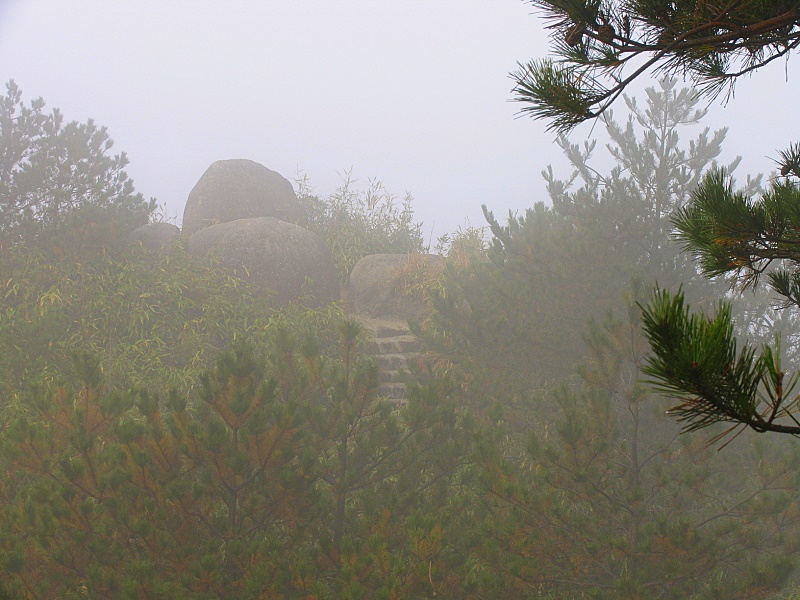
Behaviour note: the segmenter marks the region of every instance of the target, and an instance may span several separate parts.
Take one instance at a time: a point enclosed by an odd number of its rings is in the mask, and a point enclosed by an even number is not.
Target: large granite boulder
[[[261,217],[236,220],[207,227],[196,232],[189,238],[187,247],[189,254],[198,258],[213,260],[218,264],[270,294],[270,301],[277,305],[282,305],[301,297],[310,306],[320,306],[329,302],[339,300],[339,284],[333,257],[324,242],[313,233],[299,226],[270,217]]]
[[[429,316],[431,310],[428,300],[417,284],[424,278],[435,276],[444,269],[445,261],[441,256],[426,254],[377,254],[364,257],[356,263],[350,274],[347,292],[349,300],[355,313],[377,318],[389,318],[420,321]]]
[[[301,214],[301,208],[291,183],[281,175],[253,161],[241,159],[215,161],[201,177],[190,193],[185,208],[183,218],[183,231],[190,234],[209,226],[245,218],[266,217],[274,217],[283,221],[296,222]]]
[[[129,242],[133,244],[138,244],[153,252],[160,253],[167,252],[172,246],[176,238],[180,234],[180,230],[176,225],[169,223],[148,223],[137,228],[131,232],[128,238]]]

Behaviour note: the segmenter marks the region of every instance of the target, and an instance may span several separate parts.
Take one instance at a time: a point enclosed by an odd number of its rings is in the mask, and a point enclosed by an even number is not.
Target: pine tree
[[[314,454],[318,462],[317,488],[322,496],[311,524],[314,532],[315,550],[310,556],[298,556],[292,569],[303,574],[301,589],[308,593],[326,593],[338,597],[389,597],[426,594],[458,585],[457,574],[461,564],[452,551],[457,532],[450,531],[449,503],[464,460],[467,431],[460,428],[463,422],[447,392],[448,384],[443,379],[423,385],[409,384],[409,399],[399,407],[378,395],[378,373],[375,365],[358,351],[364,335],[358,322],[344,321],[340,326],[340,350],[337,360],[325,360],[309,342],[299,343],[286,333],[278,340],[276,361],[297,375],[286,394],[305,389],[304,412]]]
[[[198,404],[191,405],[176,392],[163,401],[145,392],[116,393],[105,387],[99,361],[89,353],[76,354],[78,390],[59,385],[52,394],[32,395],[19,405],[6,424],[2,450],[4,531],[0,543],[4,552],[5,578],[22,597],[69,597],[82,591],[96,597],[252,597],[254,591],[287,584],[274,574],[287,571],[287,555],[294,547],[305,508],[315,503],[313,461],[302,460],[303,432],[293,413],[293,406],[276,399],[276,383],[265,376],[265,365],[244,345],[220,357],[217,367],[205,376]]]
[[[549,120],[549,127],[562,132],[603,113],[619,98],[630,83],[649,71],[688,76],[696,89],[712,98],[732,88],[737,79],[775,60],[788,55],[800,45],[800,4],[795,0],[737,0],[730,2],[683,0],[672,1],[660,0],[611,1],[587,0],[528,0],[543,13],[552,31],[552,49],[559,60],[545,59],[523,65],[511,76],[516,80],[515,99],[523,104],[522,113]]]
[[[720,294],[724,287],[706,282],[671,237],[669,215],[688,201],[690,192],[720,154],[726,131],[701,130],[695,138],[685,142],[678,137],[705,116],[691,90],[679,88],[675,81],[667,80],[648,90],[644,105],[626,98],[630,113],[623,122],[615,121],[612,114],[604,115],[609,141],[607,149],[614,166],[606,175],[598,165],[596,141],[578,145],[562,135],[557,142],[574,169],[566,180],[559,179],[551,167],[542,172],[552,207],[539,202],[522,216],[509,215],[508,224],[503,227],[493,215],[487,215],[493,236],[487,259],[461,267],[454,266],[447,297],[441,301],[430,341],[463,364],[465,372],[476,384],[484,373],[489,394],[496,394],[498,376],[510,387],[503,392],[525,394],[530,385],[569,376],[585,350],[582,325],[590,316],[601,317],[607,309],[616,304],[632,278],[676,284],[681,281],[690,281],[694,300]],[[738,160],[727,167],[735,169]]]
[[[661,391],[681,401],[672,411],[691,431],[717,422],[731,423],[731,432],[741,426],[760,432],[800,434],[800,426],[795,415],[800,397],[793,392],[799,375],[786,372],[786,354],[797,356],[797,334],[788,329],[790,348],[782,350],[780,338],[757,345],[751,340],[738,340],[735,334],[730,302],[721,301],[715,315],[692,314],[682,291],[673,293],[665,289],[656,291],[651,302],[643,308],[645,332],[652,345],[654,354],[647,370]],[[796,249],[800,240],[800,217],[797,210],[800,192],[796,178],[800,176],[800,147],[793,145],[780,156],[781,176],[770,181],[770,187],[756,198],[734,187],[734,181],[724,169],[715,169],[706,175],[688,205],[675,214],[672,221],[685,249],[696,258],[705,275],[729,277],[733,287],[756,288],[763,276],[773,292],[783,299],[777,307],[785,312],[783,322],[795,326],[800,302],[800,254]],[[780,316],[770,320],[781,323]]]
[[[496,544],[484,544],[476,550],[479,560],[506,583],[502,596],[530,597],[534,590],[543,597],[628,599],[661,598],[769,598],[782,589],[795,568],[793,538],[800,523],[796,507],[797,450],[740,439],[723,456],[696,438],[682,437],[639,374],[649,352],[647,341],[640,335],[639,311],[632,296],[623,319],[608,316],[601,322],[594,322],[587,337],[589,350],[578,385],[565,386],[539,399],[538,405],[556,404],[558,417],[531,433],[524,447],[490,437],[480,444],[487,504],[497,519],[484,525],[492,530]]]
[[[651,69],[691,77],[700,93],[713,97],[732,86],[742,76],[792,52],[800,43],[800,5],[797,1],[659,2],[596,2],[592,0],[532,0],[552,23],[554,51],[562,57],[560,64],[548,59],[523,65],[516,73],[515,99],[525,104],[521,112],[549,120],[550,128],[565,132],[579,123],[604,113],[632,82]],[[683,292],[657,291],[644,312],[644,327],[655,354],[647,370],[662,391],[681,400],[674,412],[691,431],[721,421],[762,431],[800,434],[800,425],[795,416],[799,397],[791,394],[796,378],[783,372],[780,344],[765,344],[760,351],[750,343],[737,344],[729,305],[722,303],[715,317],[690,313]],[[754,287],[765,273],[772,289],[784,298],[784,308],[795,306],[800,298],[800,268],[796,252],[798,220],[796,213],[798,187],[794,177],[800,177],[800,146],[794,144],[780,154],[780,175],[756,201],[743,191],[734,191],[734,182],[724,169],[708,173],[687,206],[674,216],[674,224],[687,249],[699,259],[703,271],[710,276],[730,276],[733,284]],[[632,72],[624,74],[623,69],[640,56],[644,64],[631,64]],[[768,315],[759,321],[773,324],[782,320]]]
[[[359,353],[360,328],[353,321],[342,324],[340,356],[325,356],[318,338],[299,339],[277,327],[268,360],[242,341],[223,354],[193,389],[159,395],[139,390],[123,391],[107,382],[101,363],[89,352],[75,354],[75,375],[63,384],[19,394],[19,400],[0,414],[4,435],[0,440],[0,579],[14,597],[168,597],[195,598],[424,596],[459,587],[466,554],[459,542],[463,523],[449,509],[460,498],[469,432],[442,379],[410,387],[408,403],[399,407],[377,396],[377,369]]]
[[[56,108],[49,114],[44,111],[45,103],[41,98],[34,100],[27,107],[22,100],[22,92],[12,79],[6,85],[6,95],[0,97],[0,236],[0,243],[18,242],[37,233],[41,227],[61,225],[77,210],[96,209],[92,214],[97,219],[97,211],[105,211],[127,221],[130,228],[145,223],[156,207],[155,200],[147,201],[134,191],[134,186],[124,169],[129,161],[124,153],[112,156],[108,154],[113,145],[105,127],[99,127],[91,120],[81,124],[75,121],[64,124],[63,114]]]

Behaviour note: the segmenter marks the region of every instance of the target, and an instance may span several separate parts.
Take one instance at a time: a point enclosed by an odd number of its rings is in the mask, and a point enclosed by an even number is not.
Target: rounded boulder
[[[270,217],[240,219],[207,227],[196,232],[189,238],[187,247],[189,254],[197,258],[210,260],[268,293],[271,302],[279,306],[301,298],[307,305],[316,307],[339,299],[339,284],[333,257],[324,242],[313,233],[299,226]]]
[[[418,285],[428,278],[438,275],[445,267],[445,261],[441,256],[428,254],[377,254],[367,256],[358,261],[350,273],[348,287],[348,296],[356,313],[378,318],[397,318],[405,320],[422,320],[429,316],[431,309],[423,285]]]
[[[189,194],[183,216],[183,232],[190,234],[209,226],[246,218],[272,217],[288,222],[295,222],[300,218],[301,208],[291,183],[286,178],[256,162],[244,159],[218,160],[207,169]]]

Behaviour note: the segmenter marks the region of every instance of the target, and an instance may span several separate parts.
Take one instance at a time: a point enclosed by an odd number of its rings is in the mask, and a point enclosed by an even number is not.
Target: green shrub
[[[412,198],[408,194],[400,204],[396,197],[388,192],[380,181],[370,180],[366,189],[358,189],[356,180],[352,179],[350,172],[346,172],[341,186],[326,198],[314,194],[307,177],[303,176],[297,180],[297,194],[305,213],[300,225],[320,235],[332,252],[340,277],[344,281],[358,260],[368,255],[382,253],[410,253],[423,251],[421,223],[415,223],[411,206]]]

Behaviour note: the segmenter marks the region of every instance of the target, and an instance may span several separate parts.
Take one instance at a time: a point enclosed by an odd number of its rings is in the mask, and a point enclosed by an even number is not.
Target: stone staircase
[[[379,394],[395,402],[404,402],[406,387],[403,374],[409,370],[409,362],[420,354],[420,340],[410,332],[406,322],[397,320],[371,319],[359,316],[358,319],[368,333],[370,340],[367,346],[367,353],[375,360],[380,372]]]

